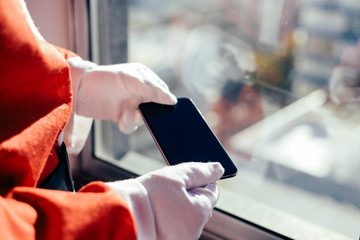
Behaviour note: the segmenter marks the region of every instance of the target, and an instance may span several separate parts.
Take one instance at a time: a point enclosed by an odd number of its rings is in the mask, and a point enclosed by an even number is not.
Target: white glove
[[[151,239],[168,240],[185,239],[190,240],[199,238],[203,228],[210,217],[213,209],[218,199],[219,193],[217,182],[225,171],[219,163],[194,163],[192,162],[166,167],[131,180],[113,182],[106,184],[125,197],[134,215],[138,233],[138,239]]]
[[[168,86],[152,71],[147,67],[138,63],[133,63],[109,65],[102,66],[83,60],[79,57],[75,57],[68,60],[71,69],[72,79],[76,80],[72,83],[74,99],[73,111],[78,114],[86,117],[107,120],[112,120],[118,123],[120,131],[128,134],[136,130],[138,125],[142,124],[142,120],[138,111],[138,105],[143,102],[151,101],[164,104],[175,104],[177,101],[176,97],[170,92]]]
[[[347,47],[342,54],[340,64],[334,69],[332,73],[329,81],[329,85],[330,97],[332,101],[338,104],[342,103],[351,102],[360,102],[360,40],[357,45]]]

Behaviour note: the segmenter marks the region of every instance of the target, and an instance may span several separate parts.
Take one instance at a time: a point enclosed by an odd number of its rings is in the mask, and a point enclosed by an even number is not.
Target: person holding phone
[[[220,193],[216,182],[225,172],[219,163],[188,163],[164,168],[133,179],[108,183],[100,182],[92,182],[76,192],[47,189],[44,184],[57,170],[62,160],[59,153],[59,145],[66,134],[64,129],[69,128],[71,114],[76,113],[85,117],[112,120],[118,122],[120,130],[128,134],[136,129],[140,119],[137,109],[139,103],[149,101],[167,104],[176,104],[176,99],[162,80],[153,72],[142,64],[122,64],[106,66],[100,66],[82,59],[70,51],[56,47],[46,42],[36,28],[22,0],[0,0],[0,57],[1,67],[0,110],[1,114],[0,135],[0,239],[197,239],[210,216]]]

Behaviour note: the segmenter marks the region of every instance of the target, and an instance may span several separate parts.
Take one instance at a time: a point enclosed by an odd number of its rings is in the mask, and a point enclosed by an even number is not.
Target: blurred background
[[[120,23],[115,21],[118,8],[124,8],[124,2],[108,0],[108,22],[106,27],[113,45],[126,41],[126,60],[130,62],[141,62],[153,69],[169,86],[178,97],[191,97],[240,170],[236,178],[221,181],[222,194],[217,207],[226,211],[262,225],[268,224],[274,216],[248,215],[246,206],[237,204],[238,199],[244,199],[313,223],[337,233],[343,238],[358,239],[360,232],[360,80],[360,46],[358,42],[360,34],[360,2],[356,0],[255,0],[251,1],[241,0],[131,0],[126,3],[127,36],[111,31]],[[103,122],[103,128],[112,134],[104,138],[108,156],[119,161],[130,151],[136,152],[158,161],[160,165],[166,165],[146,128],[142,127],[134,135],[126,136],[118,132],[116,124]],[[107,61],[111,63],[123,61],[115,56],[124,56],[123,48],[111,48]],[[286,226],[276,226],[278,231],[286,231]]]

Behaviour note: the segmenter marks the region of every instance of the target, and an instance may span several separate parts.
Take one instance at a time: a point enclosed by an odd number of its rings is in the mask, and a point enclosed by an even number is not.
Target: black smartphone
[[[237,169],[233,162],[215,135],[206,122],[204,118],[191,99],[187,98],[179,98],[176,105],[165,105],[151,102],[139,104],[139,108],[145,123],[160,151],[168,165],[174,165],[185,162],[218,162],[224,167],[225,172],[221,179],[235,176],[237,173]]]

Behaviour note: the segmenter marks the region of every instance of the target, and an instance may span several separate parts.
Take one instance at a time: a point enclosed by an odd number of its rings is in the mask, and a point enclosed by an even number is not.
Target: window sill
[[[240,170],[237,177],[220,181],[221,195],[216,206],[217,211],[214,211],[213,216],[205,227],[205,231],[212,236],[231,239],[282,239],[286,236],[296,239],[351,239],[337,233],[315,224],[290,214],[277,208],[288,210],[294,209],[294,205],[302,206],[296,201],[300,201],[305,193],[301,191],[284,186],[267,179],[261,183],[264,189],[268,189],[268,192],[258,192],[254,191],[255,187],[260,182],[249,172]],[[119,179],[119,174],[123,174],[132,173],[132,176],[141,175],[165,166],[164,161],[152,159],[138,153],[131,151],[124,155],[120,160],[116,160],[109,157],[104,153],[96,152],[96,157],[92,154],[91,147],[91,141],[88,141],[82,154],[82,158],[83,168],[87,171],[104,179],[104,181],[111,180],[116,177]],[[317,205],[312,207],[315,209],[323,208],[320,212],[328,212],[330,217],[336,217],[335,209],[353,217],[354,221],[348,224],[355,224],[360,225],[359,220],[354,213],[354,209],[347,208],[343,206],[333,206],[337,204],[326,199],[316,199],[317,202],[322,202],[321,206]],[[288,198],[295,201],[285,203],[281,200],[283,191],[287,192]],[[264,199],[263,204],[251,199]],[[108,175],[110,168],[113,173]],[[229,186],[235,186],[239,189],[235,191],[234,187]],[[231,184],[232,181],[236,181],[236,184]],[[296,211],[302,211],[295,207]],[[242,194],[235,194],[240,191]],[[349,227],[349,229],[354,229],[354,227]],[[284,206],[277,206],[279,204]]]

